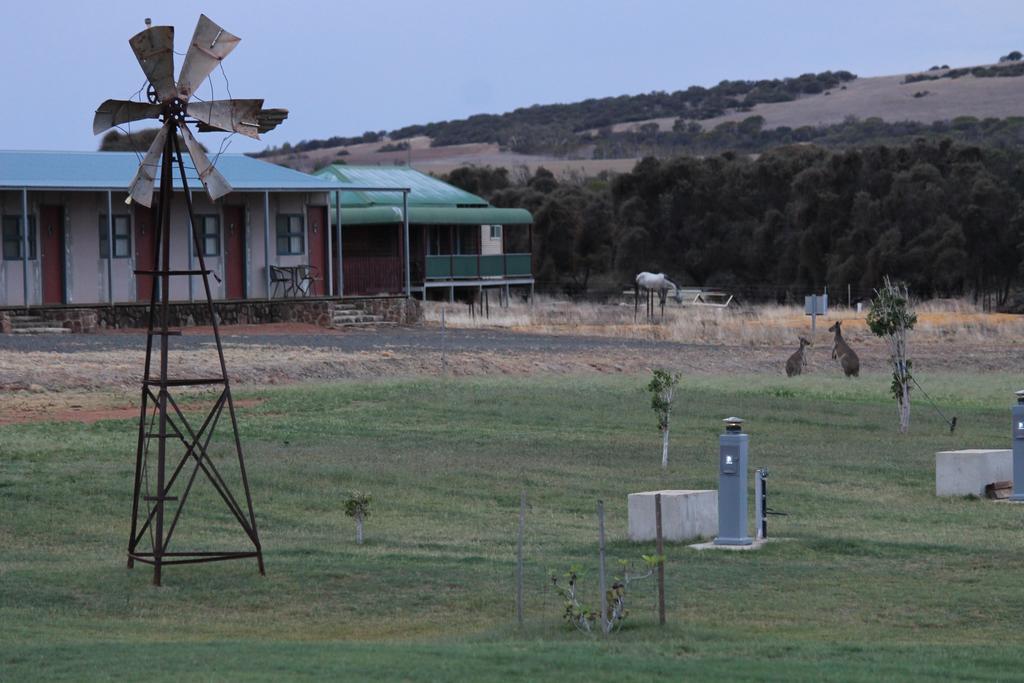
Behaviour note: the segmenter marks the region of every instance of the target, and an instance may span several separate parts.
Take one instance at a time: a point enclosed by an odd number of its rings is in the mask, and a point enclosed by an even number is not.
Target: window
[[[502,237],[502,225],[490,225],[490,238],[493,240],[500,240]]]
[[[3,260],[21,260],[23,256],[22,241],[23,234],[22,215],[4,215],[2,222]],[[36,243],[35,217],[30,215],[28,219],[28,230],[29,244],[28,259],[32,260],[36,259],[37,248]]]
[[[305,243],[302,216],[298,214],[279,214],[277,218],[277,255],[299,255],[305,253]]]
[[[202,247],[204,257],[219,257],[221,249],[220,230],[220,220],[218,215],[199,215],[197,217],[199,236]]]
[[[129,258],[131,254],[131,244],[130,217],[126,215],[114,215],[112,228],[114,242],[113,247],[113,258]],[[108,220],[106,214],[99,214],[99,251],[101,259],[106,259],[108,254]]]

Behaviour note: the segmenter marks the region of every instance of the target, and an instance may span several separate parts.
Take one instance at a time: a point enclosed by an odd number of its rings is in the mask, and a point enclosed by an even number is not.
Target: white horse
[[[647,316],[649,320],[653,318],[654,312],[653,294],[658,293],[662,318],[664,318],[664,310],[668,293],[670,289],[674,290],[673,298],[677,303],[681,303],[683,299],[680,288],[663,273],[653,273],[644,271],[635,276],[635,298],[634,321],[637,317],[640,289],[644,290],[647,296]]]

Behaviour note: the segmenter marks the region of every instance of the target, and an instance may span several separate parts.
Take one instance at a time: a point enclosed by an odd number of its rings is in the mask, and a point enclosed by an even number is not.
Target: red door
[[[136,270],[151,271],[155,270],[154,210],[136,203],[134,207],[135,265]],[[154,277],[150,275],[137,274],[136,277],[137,301],[147,301],[151,299]]]
[[[327,219],[327,208],[323,206],[312,206],[307,208],[307,232],[309,244],[308,251],[309,265],[316,269],[314,274],[321,279],[314,281],[311,294],[317,296],[323,296],[325,292],[327,277],[326,242],[328,226]]]
[[[39,234],[41,243],[42,275],[42,303],[47,304],[60,304],[65,302],[63,216],[63,208],[59,206],[41,206],[40,211],[41,224]]]
[[[245,286],[245,215],[243,206],[224,206],[223,211],[225,228],[224,237],[225,253],[226,297],[230,299],[242,299],[246,297]]]

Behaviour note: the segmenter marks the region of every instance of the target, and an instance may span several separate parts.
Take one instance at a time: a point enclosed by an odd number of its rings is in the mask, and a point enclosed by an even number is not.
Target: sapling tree
[[[631,561],[619,560],[620,575],[615,576],[611,587],[606,590],[606,600],[607,610],[603,624],[600,615],[600,609],[591,608],[582,603],[578,594],[579,582],[583,573],[579,565],[573,565],[560,578],[556,571],[549,571],[550,579],[557,595],[563,600],[564,608],[563,617],[579,631],[588,633],[603,628],[605,633],[611,633],[620,629],[629,612],[626,606],[626,598],[627,590],[632,582],[651,577],[659,565],[664,562],[664,555],[641,555],[646,570],[638,574]],[[559,583],[564,577],[565,583]]]
[[[372,499],[370,495],[357,491],[353,491],[350,496],[345,502],[345,515],[354,518],[356,527],[356,542],[361,545],[363,542],[363,523],[365,518],[369,516],[369,507]]]
[[[893,397],[897,400],[900,422],[899,433],[907,433],[910,422],[910,385],[912,381],[912,361],[908,358],[907,335],[917,322],[917,317],[910,304],[907,286],[901,283],[893,283],[887,275],[881,289],[876,290],[867,318],[867,325],[875,335],[884,339],[889,347],[890,359],[893,368],[891,389]]]
[[[654,369],[652,378],[646,388],[651,395],[651,406],[658,418],[658,425],[662,435],[662,468],[667,468],[669,440],[670,420],[676,389],[681,378],[679,373],[670,373],[662,369]]]

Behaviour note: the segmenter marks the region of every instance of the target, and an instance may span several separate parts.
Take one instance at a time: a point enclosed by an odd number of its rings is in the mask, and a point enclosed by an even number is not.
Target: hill
[[[536,105],[499,115],[483,114],[460,120],[409,126],[392,131],[369,132],[357,137],[306,141],[268,149],[257,156],[307,172],[337,161],[359,164],[412,164],[427,172],[446,173],[464,164],[535,170],[539,165],[563,174],[593,175],[602,170],[624,171],[644,156],[702,155],[731,150],[752,154],[785,144],[812,142],[829,148],[868,143],[895,143],[915,137],[950,137],[959,141],[1006,147],[1024,147],[1024,79],[1024,63],[1012,59],[992,65],[963,68],[938,67],[910,74],[860,78],[847,71],[828,72],[778,80],[724,81],[710,88],[695,86],[679,91],[593,99],[571,104]]]

